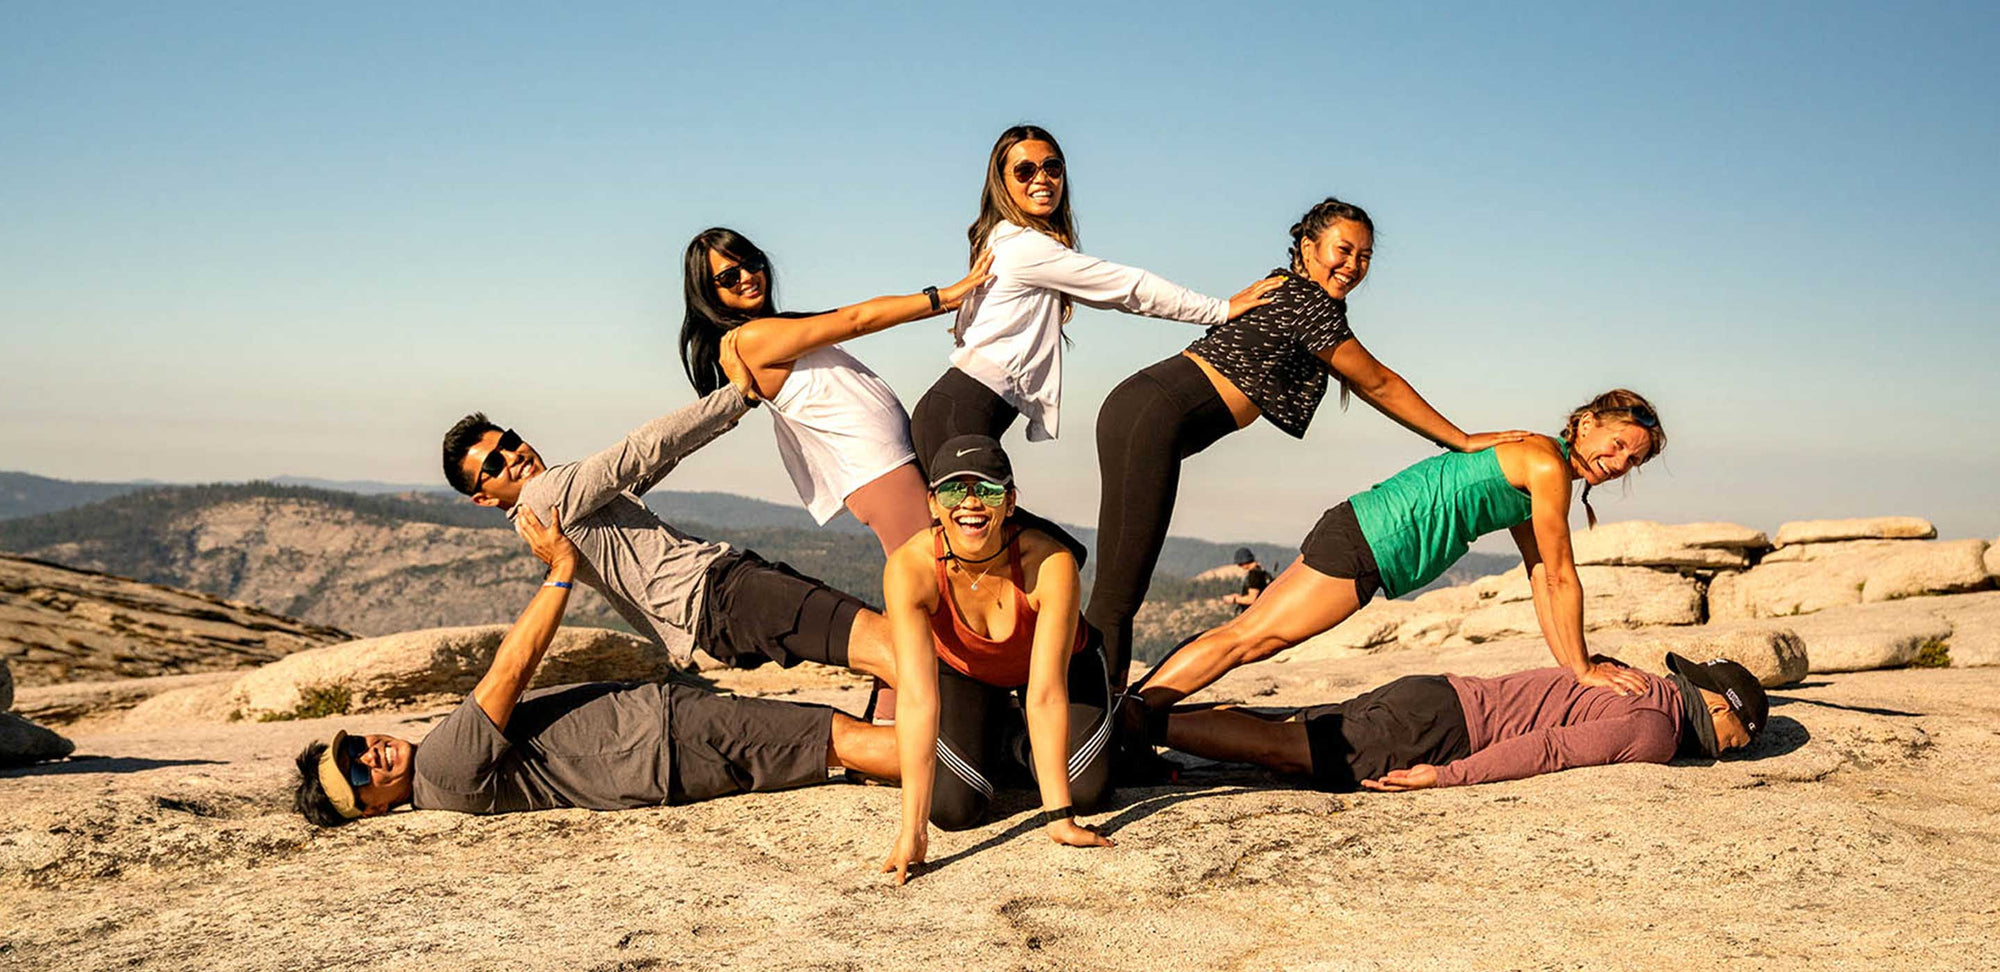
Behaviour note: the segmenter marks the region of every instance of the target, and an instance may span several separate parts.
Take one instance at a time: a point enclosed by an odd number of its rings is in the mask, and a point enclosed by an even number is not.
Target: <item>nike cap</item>
[[[930,465],[930,486],[934,488],[952,479],[967,475],[1003,485],[1013,485],[1013,480],[1010,461],[997,440],[985,435],[969,434],[954,437],[946,441],[932,458]]]

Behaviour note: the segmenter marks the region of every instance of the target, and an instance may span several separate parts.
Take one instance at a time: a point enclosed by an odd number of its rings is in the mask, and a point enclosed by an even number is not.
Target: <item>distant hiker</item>
[[[981,823],[998,784],[1033,781],[1041,796],[1043,830],[1052,841],[1072,846],[1109,846],[1109,840],[1075,822],[1075,812],[1091,812],[1108,793],[1109,688],[1102,650],[1079,622],[1077,562],[1054,538],[1011,522],[1016,496],[1010,462],[996,440],[979,434],[950,439],[930,458],[932,530],[913,538],[890,557],[884,571],[885,610],[894,631],[900,681],[896,729],[903,793],[900,833],[883,868],[900,883],[926,858],[929,823],[954,831]]]
[[[530,507],[545,520],[559,519],[581,554],[578,579],[598,590],[636,631],[664,646],[677,663],[687,664],[695,647],[738,668],[774,661],[787,668],[803,660],[864,672],[894,684],[887,624],[858,599],[747,550],[685,534],[656,517],[640,498],[687,456],[732,427],[753,404],[733,387],[722,387],[694,403],[633,430],[620,443],[579,461],[546,467],[540,454],[511,429],[503,430],[480,412],[464,417],[443,438],[443,466],[447,481],[476,504],[506,510],[511,520]]]
[[[949,368],[912,409],[912,439],[920,462],[927,462],[949,437],[973,433],[1000,439],[1017,418],[1025,418],[1030,442],[1057,438],[1063,381],[1064,329],[1076,304],[1193,324],[1216,325],[1264,302],[1275,281],[1259,281],[1227,300],[1201,295],[1146,271],[1105,261],[1079,252],[1065,159],[1052,133],[1032,124],[1008,127],[994,143],[984,173],[979,212],[967,231],[969,265],[990,251],[992,279],[969,296],[959,310]],[[1064,530],[1024,510],[1015,511],[1016,522],[1056,537],[1083,563],[1084,547]],[[1113,676],[1122,684],[1122,667]]]
[[[1121,751],[1144,762],[1143,742],[1159,743],[1166,708],[1241,665],[1262,660],[1341,623],[1380,592],[1392,598],[1420,589],[1462,557],[1476,537],[1505,527],[1518,545],[1532,590],[1535,612],[1554,658],[1579,683],[1633,695],[1647,690],[1644,680],[1632,669],[1592,661],[1585,645],[1582,590],[1571,550],[1569,518],[1573,480],[1584,480],[1583,500],[1591,525],[1596,519],[1588,500],[1591,488],[1623,476],[1663,452],[1667,438],[1656,412],[1642,396],[1622,388],[1598,396],[1571,413],[1559,438],[1536,436],[1471,453],[1447,453],[1421,461],[1327,511],[1301,545],[1301,554],[1243,614],[1177,647],[1126,695],[1121,710]]]
[[[1271,583],[1272,577],[1257,560],[1253,551],[1247,547],[1238,547],[1234,553],[1233,564],[1244,571],[1238,593],[1223,595],[1222,600],[1226,603],[1236,606],[1238,615],[1245,611]]]
[[[572,580],[586,569],[576,546],[563,536],[559,519],[544,527],[530,510],[515,519],[516,527],[550,569],[547,580],[505,636],[488,671],[466,699],[419,743],[388,735],[350,736],[343,731],[300,752],[294,806],[308,821],[327,828],[402,807],[487,814],[571,807],[604,810],[693,802],[739,792],[783,789],[825,781],[829,768],[844,767],[889,780],[897,774],[893,730],[866,725],[828,707],[730,696],[675,683],[596,683],[555,686],[524,693],[562,621]]]
[[[1310,779],[1321,789],[1396,791],[1512,780],[1576,767],[1625,762],[1666,763],[1678,755],[1712,758],[1750,743],[1767,722],[1768,702],[1762,686],[1743,666],[1727,659],[1697,663],[1670,652],[1666,660],[1672,674],[1664,678],[1627,669],[1643,687],[1635,696],[1581,684],[1567,668],[1546,668],[1486,679],[1451,675],[1403,677],[1344,702],[1263,715],[1226,707],[1175,709],[1166,721],[1167,746],[1211,759],[1252,763]]]
[[[845,508],[874,532],[887,555],[928,525],[925,486],[910,440],[908,415],[888,384],[838,343],[956,309],[970,291],[990,279],[988,258],[977,259],[966,277],[944,288],[929,287],[913,295],[880,297],[819,314],[779,313],[775,303],[775,270],[767,254],[740,233],[720,227],[703,231],[689,243],[684,258],[685,315],[679,340],[682,362],[697,392],[705,395],[736,379],[732,365],[745,373],[741,384],[770,405],[779,452],[803,503],[819,524],[825,524]]]
[[[1125,379],[1107,396],[1095,420],[1101,485],[1097,527],[1097,566],[1085,619],[1103,633],[1117,685],[1125,685],[1134,620],[1147,594],[1176,504],[1182,464],[1226,436],[1254,423],[1260,416],[1289,436],[1303,438],[1326,392],[1330,375],[1340,383],[1343,407],[1350,387],[1379,412],[1425,439],[1456,452],[1472,453],[1528,435],[1525,431],[1469,434],[1437,411],[1403,376],[1372,356],[1348,326],[1347,297],[1368,275],[1374,244],[1372,220],[1360,207],[1330,197],[1312,206],[1290,229],[1290,261],[1267,279],[1277,284],[1258,305],[1226,321],[1208,319],[1209,331],[1180,352]]]

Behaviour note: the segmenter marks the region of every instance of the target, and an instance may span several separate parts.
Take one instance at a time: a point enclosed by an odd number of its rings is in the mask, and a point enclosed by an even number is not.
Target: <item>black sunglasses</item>
[[[357,788],[372,784],[372,771],[359,761],[366,753],[369,747],[364,739],[351,736],[345,738],[342,749],[347,761],[345,772],[348,782]]]
[[[712,280],[717,287],[726,290],[736,288],[746,274],[760,273],[767,269],[766,261],[757,258],[740,261],[737,265],[726,268],[714,274]]]
[[[1035,162],[1023,161],[1015,164],[1010,171],[1015,180],[1024,185],[1031,183],[1038,170],[1052,180],[1062,180],[1065,174],[1065,165],[1060,157],[1051,157],[1044,159],[1038,166]]]
[[[506,453],[518,450],[523,442],[514,430],[506,429],[502,434],[500,439],[484,458],[479,469],[480,478],[474,482],[475,492],[483,480],[497,477],[505,469],[508,463]]]

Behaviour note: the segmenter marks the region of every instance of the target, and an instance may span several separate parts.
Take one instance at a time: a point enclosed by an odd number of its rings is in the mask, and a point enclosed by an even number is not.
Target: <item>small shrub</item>
[[[346,714],[352,701],[350,689],[340,684],[302,687],[300,701],[292,711],[284,713],[266,713],[259,716],[259,721],[265,722],[320,718]]]
[[[1949,667],[1951,663],[1949,655],[1949,637],[1928,639],[1920,645],[1916,656],[1912,663],[1912,667],[1931,668],[1940,668]]]

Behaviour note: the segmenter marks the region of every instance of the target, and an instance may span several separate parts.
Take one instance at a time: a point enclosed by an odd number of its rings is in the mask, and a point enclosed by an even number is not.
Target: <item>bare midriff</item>
[[[1191,359],[1203,372],[1218,395],[1228,408],[1239,430],[1248,426],[1261,416],[1261,411],[1239,388],[1199,355],[1189,351],[1182,351],[1183,355]]]

